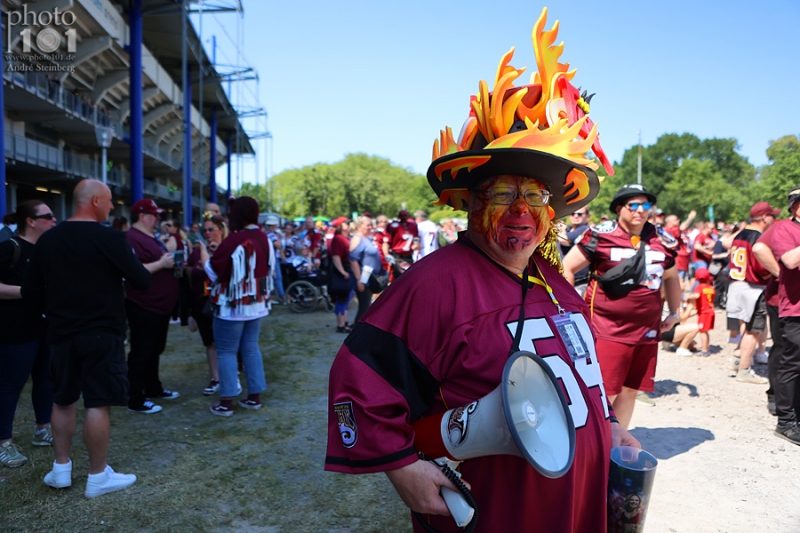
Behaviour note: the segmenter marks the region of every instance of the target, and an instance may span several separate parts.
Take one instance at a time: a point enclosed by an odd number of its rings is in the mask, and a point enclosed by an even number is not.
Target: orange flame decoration
[[[467,211],[470,194],[468,189],[464,188],[456,188],[452,189],[447,189],[441,192],[438,202],[432,202],[433,205],[442,206],[449,204],[455,209],[458,210]]]
[[[489,144],[484,149],[515,147],[533,149],[568,159],[577,164],[596,170],[599,166],[595,161],[587,158],[586,153],[591,149],[611,176],[614,172],[599,144],[597,128],[584,112],[589,108],[582,99],[577,103],[572,93],[577,91],[569,82],[575,75],[575,70],[569,70],[569,64],[558,62],[564,47],[563,43],[553,46],[557,37],[559,22],[555,22],[549,31],[544,31],[548,8],[544,8],[533,29],[532,37],[538,70],[532,77],[532,84],[541,86],[541,96],[537,99],[538,86],[514,87],[513,83],[526,69],[515,69],[510,63],[514,52],[513,47],[502,57],[497,69],[493,92],[489,92],[487,82],[480,80],[478,94],[470,100],[471,113],[461,130],[458,141],[454,141],[450,127],[442,131],[433,148],[433,159],[470,149],[479,131]],[[510,134],[509,130],[516,120],[524,120],[528,129]],[[574,185],[580,196],[588,186],[578,186],[576,179]],[[436,168],[438,179],[446,168]],[[465,166],[468,170],[479,165]],[[582,104],[581,109],[571,109]]]
[[[568,205],[575,203],[587,197],[590,192],[590,187],[588,178],[584,172],[574,168],[567,174],[565,181],[565,192],[564,194],[567,206]]]

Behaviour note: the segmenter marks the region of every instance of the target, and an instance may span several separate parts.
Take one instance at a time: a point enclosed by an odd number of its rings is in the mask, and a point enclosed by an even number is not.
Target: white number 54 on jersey
[[[590,352],[590,357],[577,359],[574,364],[578,374],[583,381],[589,391],[598,390],[605,417],[608,417],[608,403],[600,369],[590,328],[583,315],[579,313],[572,313],[571,317]],[[576,377],[568,363],[556,355],[541,356],[548,364],[557,378],[561,381],[566,391],[571,415],[576,429],[583,427],[586,423],[589,412],[588,403],[589,399],[585,398]],[[553,338],[555,335],[545,318],[533,318],[524,320],[520,348],[536,354],[535,340]],[[506,324],[513,338],[516,332],[517,321]]]

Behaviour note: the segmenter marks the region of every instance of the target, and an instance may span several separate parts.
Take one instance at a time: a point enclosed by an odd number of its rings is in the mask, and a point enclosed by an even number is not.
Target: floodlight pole
[[[96,126],[95,131],[98,144],[102,149],[102,160],[101,175],[103,184],[107,184],[107,148],[110,147],[113,137],[113,127]]]
[[[642,184],[642,157],[641,134],[641,130],[637,130],[638,140],[638,155],[637,178],[637,184]]]

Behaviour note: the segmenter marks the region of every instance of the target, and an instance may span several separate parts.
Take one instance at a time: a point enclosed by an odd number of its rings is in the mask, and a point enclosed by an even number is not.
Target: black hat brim
[[[610,213],[616,213],[616,207],[623,204],[628,198],[639,196],[644,196],[650,203],[655,204],[657,203],[657,197],[649,192],[636,189],[631,189],[620,194],[620,190],[615,196],[609,206]]]
[[[595,171],[566,159],[544,152],[521,148],[499,148],[458,152],[441,157],[432,162],[427,173],[428,182],[438,197],[447,189],[460,189],[473,190],[483,181],[499,175],[517,175],[535,179],[547,187],[552,194],[548,205],[555,211],[556,218],[560,218],[585,206],[599,193],[600,183]],[[572,174],[584,183],[568,183],[568,177],[573,170],[581,171],[586,180],[580,178],[580,174]],[[447,204],[456,209],[460,208],[448,200]]]

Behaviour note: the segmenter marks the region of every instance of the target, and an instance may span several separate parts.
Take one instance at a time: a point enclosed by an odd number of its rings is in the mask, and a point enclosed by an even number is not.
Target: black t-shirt
[[[43,339],[46,331],[46,324],[41,312],[37,312],[29,303],[20,299],[0,299],[0,344],[4,345],[25,343]],[[0,242],[0,283],[15,286],[21,286],[35,247],[29,242],[20,237],[16,237]],[[19,249],[19,257],[12,267],[15,249]]]
[[[125,333],[125,315],[123,278],[138,289],[146,289],[150,283],[150,274],[136,257],[122,232],[94,222],[65,221],[41,236],[36,245],[22,289],[23,297],[43,309],[48,320],[48,341],[52,343],[64,342],[78,333],[93,329],[105,329],[120,335]]]

